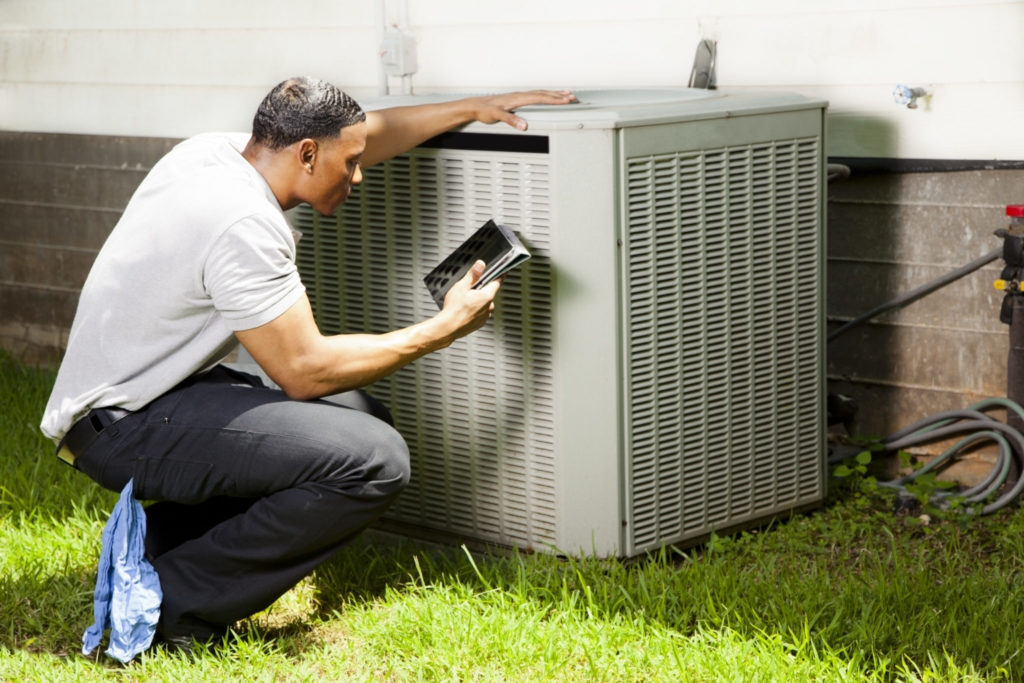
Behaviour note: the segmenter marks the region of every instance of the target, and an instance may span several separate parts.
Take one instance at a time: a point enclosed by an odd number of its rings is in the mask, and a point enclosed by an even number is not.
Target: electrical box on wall
[[[364,171],[364,180],[335,216],[323,217],[302,206],[292,220],[303,233],[297,261],[323,332],[382,332],[410,325],[438,313],[422,277],[489,218],[516,231],[534,257],[505,277],[493,319],[483,329],[369,387],[390,409],[412,453],[412,482],[385,518],[387,525],[413,534],[575,554],[630,556],[668,544],[694,543],[713,531],[751,524],[791,510],[818,504],[824,498],[824,102],[791,95],[677,89],[580,92],[578,105],[521,108],[530,130],[474,124],[438,137],[398,158]],[[421,96],[366,103],[367,109],[432,101]]]

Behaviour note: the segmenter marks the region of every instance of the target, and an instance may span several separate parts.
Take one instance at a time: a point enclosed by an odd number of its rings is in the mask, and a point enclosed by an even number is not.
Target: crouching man
[[[358,389],[482,327],[491,314],[500,282],[473,290],[482,262],[450,291],[439,314],[408,327],[381,334],[321,335],[295,266],[295,242],[283,211],[306,201],[322,214],[332,214],[361,180],[361,167],[379,163],[453,127],[472,121],[526,127],[512,110],[529,104],[565,104],[574,98],[567,92],[532,91],[365,113],[352,98],[326,82],[296,77],[276,86],[258,107],[251,135],[203,134],[182,142],[156,164],[138,188],[98,256],[84,286],[65,355],[41,425],[63,459],[107,489],[121,490],[132,480],[136,499],[157,501],[147,508],[146,556],[155,569],[163,593],[157,634],[174,644],[218,637],[234,622],[264,609],[381,515],[409,480],[409,453],[386,408]],[[281,389],[267,388],[259,379],[219,364],[240,342]]]

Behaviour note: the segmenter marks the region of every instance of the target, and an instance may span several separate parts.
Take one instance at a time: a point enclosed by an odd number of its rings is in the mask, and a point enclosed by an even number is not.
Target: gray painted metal
[[[296,212],[301,267],[321,326],[328,332],[383,331],[415,322],[437,311],[420,279],[488,217],[517,229],[535,257],[505,280],[493,324],[440,353],[428,356],[371,389],[389,404],[413,454],[413,482],[388,519],[414,533],[572,553],[630,556],[670,543],[691,544],[712,531],[763,521],[774,514],[818,503],[824,497],[824,196],[823,103],[781,111],[774,105],[737,99],[716,118],[668,114],[660,107],[645,119],[639,111],[587,114],[617,125],[577,127],[531,119],[530,134],[550,136],[550,155],[423,148],[366,172],[364,183],[334,218],[317,217],[307,208]]]

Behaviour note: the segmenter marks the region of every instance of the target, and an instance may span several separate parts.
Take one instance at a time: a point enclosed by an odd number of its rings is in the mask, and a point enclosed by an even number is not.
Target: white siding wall
[[[419,71],[412,80],[417,92],[469,92],[525,87],[653,87],[685,85],[699,38],[717,39],[719,87],[789,90],[830,100],[830,156],[1024,160],[1024,1],[938,0],[522,0],[511,4],[471,0],[408,0],[411,29],[418,42]],[[253,109],[270,85],[299,72],[329,79],[360,97],[377,93],[377,48],[374,3],[369,0],[307,0],[297,3],[261,0],[0,0],[0,129],[130,135],[182,136],[209,129],[247,129]],[[890,94],[897,83],[929,88],[931,95],[917,110],[897,106]],[[389,16],[397,16],[398,0],[388,0]]]

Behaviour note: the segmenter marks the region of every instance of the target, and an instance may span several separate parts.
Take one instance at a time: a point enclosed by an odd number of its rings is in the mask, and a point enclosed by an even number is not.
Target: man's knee
[[[381,440],[378,447],[379,453],[377,457],[381,464],[379,468],[378,481],[382,491],[395,496],[408,485],[411,474],[409,449],[403,437],[394,429],[389,426],[386,431],[388,437]]]
[[[384,404],[363,390],[358,389],[327,396],[320,400],[353,409],[366,413],[394,427],[394,423],[391,413]]]
[[[408,484],[410,477],[410,456],[408,447],[402,436],[392,427],[380,421],[368,417],[363,423],[357,438],[350,432],[339,436],[337,450],[332,457],[333,463],[325,479],[336,490],[344,495],[361,498],[390,498],[398,494]]]

